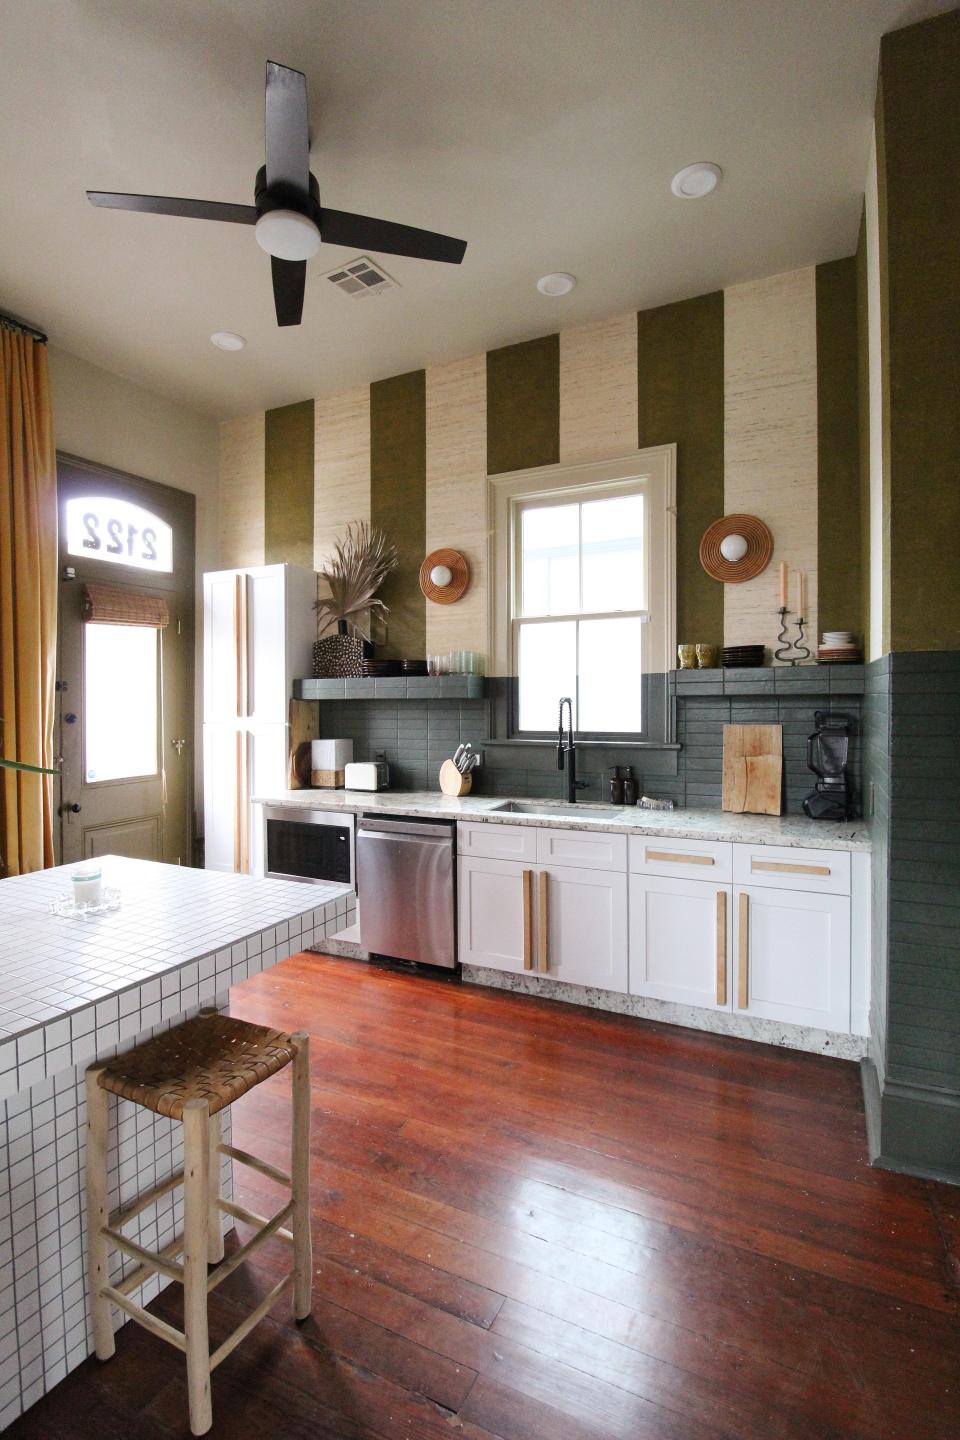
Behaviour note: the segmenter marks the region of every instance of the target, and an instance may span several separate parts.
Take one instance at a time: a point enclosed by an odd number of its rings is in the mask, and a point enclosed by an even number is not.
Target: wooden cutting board
[[[730,724],[724,726],[723,747],[722,807],[724,811],[780,815],[782,807],[782,725]]]

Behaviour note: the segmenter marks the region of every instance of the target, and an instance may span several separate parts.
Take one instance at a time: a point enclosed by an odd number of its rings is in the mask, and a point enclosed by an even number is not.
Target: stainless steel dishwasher
[[[356,836],[356,861],[361,947],[381,955],[449,968],[456,966],[455,913],[455,826],[451,822],[383,818],[377,815],[363,815]]]

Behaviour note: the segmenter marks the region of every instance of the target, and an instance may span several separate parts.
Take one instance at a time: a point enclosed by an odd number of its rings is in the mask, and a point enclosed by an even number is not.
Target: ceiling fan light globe
[[[453,572],[447,565],[436,565],[431,569],[430,576],[431,582],[438,588],[445,588],[450,585],[453,578]]]
[[[255,224],[255,234],[258,243],[265,252],[279,259],[290,261],[302,261],[312,258],[319,250],[321,239],[319,231],[311,219],[297,211],[286,209],[275,209],[262,214]]]

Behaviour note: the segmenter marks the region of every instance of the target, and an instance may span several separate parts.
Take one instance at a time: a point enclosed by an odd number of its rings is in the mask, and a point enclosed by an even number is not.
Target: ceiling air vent
[[[367,257],[360,257],[346,265],[325,273],[322,277],[352,298],[359,299],[371,295],[379,294],[390,288],[398,288],[398,283],[376,264]]]

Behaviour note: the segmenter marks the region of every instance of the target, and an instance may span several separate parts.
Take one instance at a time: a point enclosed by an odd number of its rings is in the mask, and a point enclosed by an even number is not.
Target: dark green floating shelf
[[[485,695],[485,680],[481,675],[371,677],[340,679],[326,679],[306,678],[294,680],[294,699],[311,700],[335,700],[339,699],[362,700],[480,700]]]

